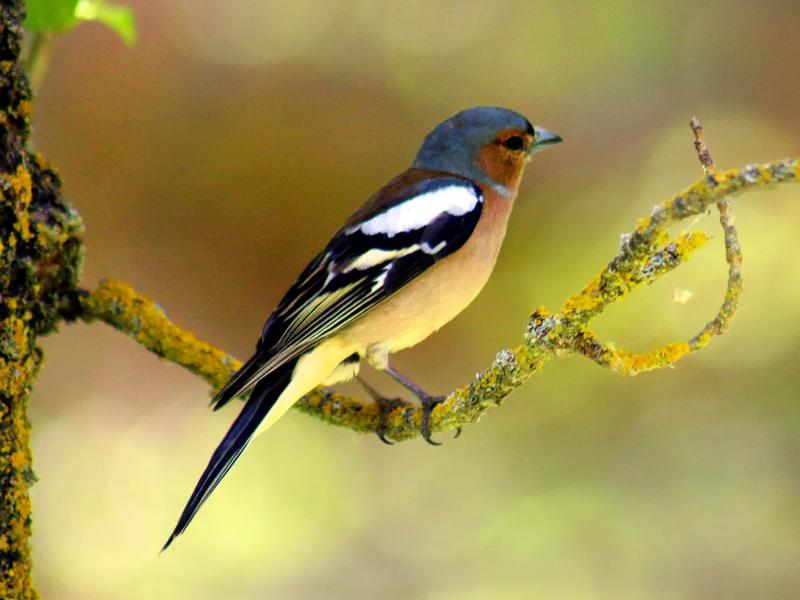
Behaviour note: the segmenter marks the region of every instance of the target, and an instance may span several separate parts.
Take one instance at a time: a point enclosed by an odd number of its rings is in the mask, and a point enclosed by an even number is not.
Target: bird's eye
[[[519,136],[511,136],[504,141],[503,144],[505,147],[513,151],[518,151],[524,148],[525,143],[523,138]]]

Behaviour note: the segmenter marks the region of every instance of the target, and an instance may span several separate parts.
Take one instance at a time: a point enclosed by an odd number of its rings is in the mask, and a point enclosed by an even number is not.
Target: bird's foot
[[[408,406],[408,403],[399,398],[388,398],[378,395],[374,395],[373,397],[379,411],[379,423],[376,432],[379,439],[384,443],[388,445],[393,445],[394,443],[385,437],[387,426],[387,421],[389,416],[395,409]]]
[[[420,429],[421,434],[424,440],[428,443],[435,446],[442,445],[431,438],[430,419],[433,409],[440,404],[446,399],[446,396],[425,396],[420,396],[420,400],[422,404],[423,417]],[[461,427],[457,427],[454,439],[458,438],[462,431]]]

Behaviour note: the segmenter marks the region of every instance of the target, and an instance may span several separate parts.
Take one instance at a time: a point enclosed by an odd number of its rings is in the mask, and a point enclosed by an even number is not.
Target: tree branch
[[[709,156],[705,177],[671,199],[655,207],[650,216],[642,220],[633,232],[622,237],[621,250],[584,289],[565,301],[558,313],[552,313],[542,306],[531,315],[522,345],[499,352],[493,363],[470,383],[451,392],[443,403],[435,408],[431,416],[431,431],[451,430],[477,421],[489,407],[498,405],[516,388],[541,369],[549,357],[567,352],[578,353],[619,373],[631,375],[672,365],[687,354],[705,347],[712,338],[725,330],[736,307],[741,290],[741,255],[727,197],[795,181],[800,178],[800,167],[797,159],[789,159],[717,173]],[[636,288],[650,284],[682,263],[709,238],[702,232],[685,233],[671,239],[667,230],[672,225],[703,212],[716,203],[724,231],[729,277],[725,298],[716,316],[696,335],[687,341],[671,343],[642,354],[631,353],[600,342],[587,325],[609,305],[619,301]],[[154,302],[121,282],[106,280],[94,291],[81,297],[82,317],[86,321],[101,320],[132,337],[146,348],[202,377],[215,388],[220,388],[242,363],[171,322]],[[373,403],[318,388],[297,403],[296,408],[334,425],[347,427],[359,432],[375,432],[379,424],[378,409]],[[403,405],[389,414],[385,436],[398,441],[417,437],[422,416],[421,408]],[[700,133],[696,133],[699,151],[704,147]]]

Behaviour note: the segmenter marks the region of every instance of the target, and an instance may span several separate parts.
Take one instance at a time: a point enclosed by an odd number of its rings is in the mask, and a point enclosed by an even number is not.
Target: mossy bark
[[[52,330],[68,309],[79,277],[82,249],[79,237],[82,227],[79,217],[61,198],[59,179],[41,157],[28,151],[27,144],[30,133],[31,93],[20,63],[23,11],[23,2],[5,0],[0,7],[0,497],[0,598],[36,598],[37,594],[32,586],[29,541],[31,526],[29,488],[35,480],[30,451],[30,427],[27,416],[28,401],[33,382],[42,361],[42,352],[36,344],[36,337]]]

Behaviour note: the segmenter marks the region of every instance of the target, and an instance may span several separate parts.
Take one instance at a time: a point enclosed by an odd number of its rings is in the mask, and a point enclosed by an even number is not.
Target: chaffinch
[[[355,377],[362,360],[393,377],[420,398],[423,406],[422,436],[431,443],[429,413],[441,399],[431,396],[390,366],[389,354],[415,345],[458,315],[479,293],[493,269],[526,162],[538,151],[562,140],[558,135],[534,126],[520,114],[504,108],[474,106],[443,121],[427,135],[411,167],[378,191],[352,216],[304,270],[265,323],[254,354],[212,399],[215,410],[247,391],[251,395],[212,456],[164,549],[182,532],[258,431],[268,428],[299,399],[320,384],[329,385]]]

